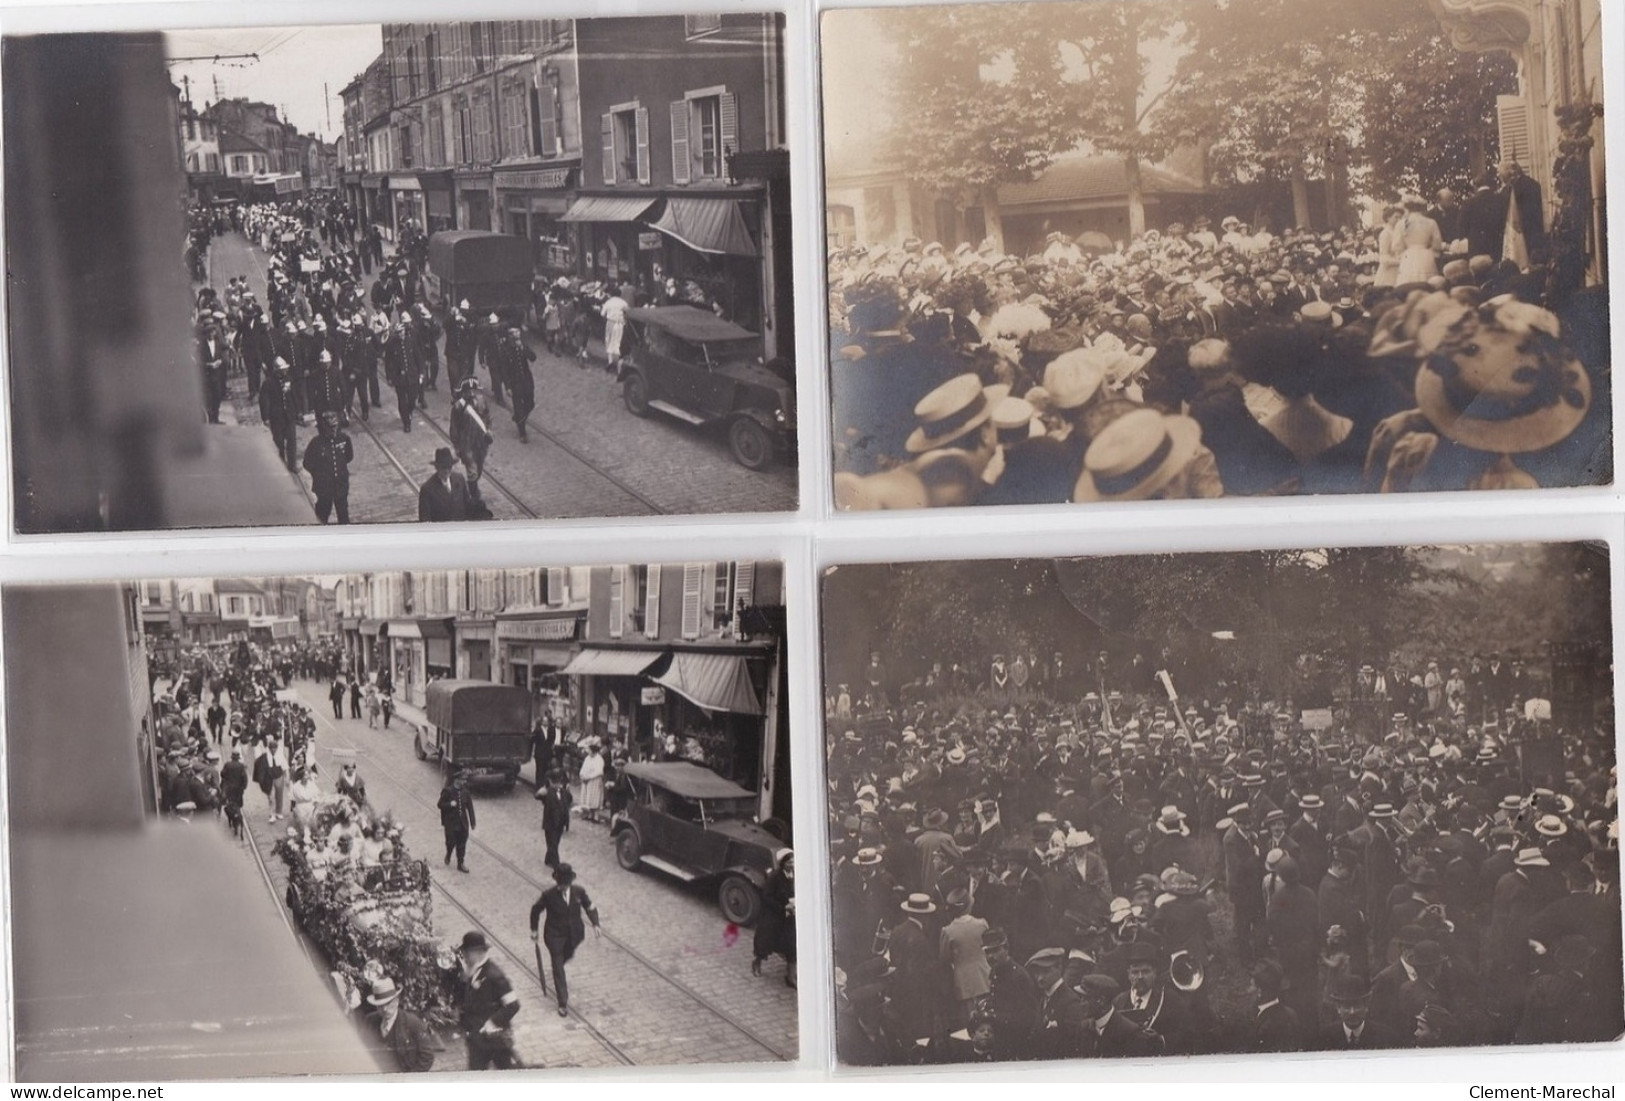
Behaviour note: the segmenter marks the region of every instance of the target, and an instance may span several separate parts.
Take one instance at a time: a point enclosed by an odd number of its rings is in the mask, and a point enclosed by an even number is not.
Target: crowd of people
[[[1341,702],[1328,726],[1272,700],[1177,700],[1159,688],[1085,691],[1096,680],[1056,664],[1022,690],[996,687],[1003,655],[957,681],[906,687],[883,677],[859,696],[826,703],[838,1054],[855,1065],[1603,1040],[1622,1032],[1617,778],[1610,725],[1561,730],[1529,703],[1542,680],[1494,655],[1466,677],[1435,663],[1414,676],[1388,663],[1347,671],[1358,701]],[[1351,725],[1352,702],[1377,700],[1390,711],[1370,738]]]
[[[1051,234],[1032,256],[1003,255],[990,240],[953,249],[912,238],[896,246],[858,245],[833,252],[829,262],[836,500],[847,509],[1566,485],[1595,481],[1596,448],[1606,450],[1608,411],[1604,300],[1550,291],[1545,257],[1549,254],[1540,185],[1510,161],[1461,202],[1447,189],[1431,204],[1412,193],[1381,209],[1371,225],[1269,233],[1226,215],[1215,228],[1205,215],[1116,245],[1099,233]]]

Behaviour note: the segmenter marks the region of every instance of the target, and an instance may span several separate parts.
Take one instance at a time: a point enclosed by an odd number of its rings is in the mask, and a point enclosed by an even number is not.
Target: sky
[[[261,60],[198,61],[171,64],[171,80],[180,87],[183,77],[190,77],[192,103],[199,109],[215,99],[241,97],[275,104],[301,133],[316,133],[329,142],[343,132],[342,107],[338,92],[382,51],[381,25],[365,25],[239,28],[172,31],[165,34],[170,58],[257,52]]]

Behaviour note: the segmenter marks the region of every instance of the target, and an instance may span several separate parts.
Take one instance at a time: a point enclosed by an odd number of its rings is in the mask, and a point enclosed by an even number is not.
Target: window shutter
[[[673,179],[676,184],[687,184],[690,180],[689,104],[687,100],[677,100],[670,103]]]
[[[622,565],[612,566],[610,585],[609,633],[611,638],[621,638],[624,632],[625,609],[624,594],[626,575],[626,567]]]
[[[736,95],[725,92],[719,95],[719,115],[720,125],[719,174],[727,175],[726,156],[738,150],[738,120]]]
[[[753,588],[755,566],[755,562],[741,562],[736,565],[736,575],[733,600],[734,607],[729,612],[735,611],[741,603],[748,607],[755,605]]]
[[[547,573],[547,604],[555,606],[564,604],[567,599],[566,594],[567,574],[564,568],[548,568]]]
[[[601,116],[602,148],[602,165],[603,183],[614,184],[616,180],[616,149],[614,116],[610,113],[606,113]]]
[[[659,617],[660,607],[661,565],[655,564],[647,567],[647,597],[645,607],[645,635],[650,638],[658,638],[660,631]]]
[[[1529,109],[1527,101],[1519,96],[1503,95],[1497,97],[1497,116],[1500,159],[1515,159],[1527,169],[1530,164],[1530,132]]]
[[[640,106],[636,110],[637,182],[646,185],[650,183],[649,129],[649,110]]]
[[[533,87],[530,92],[530,104],[532,120],[531,135],[538,156],[547,157],[554,155],[555,146],[551,133],[552,118],[551,95],[550,89],[543,87]]]
[[[699,637],[704,596],[704,568],[699,564],[690,563],[684,565],[683,600],[681,631],[682,638],[691,640]]]

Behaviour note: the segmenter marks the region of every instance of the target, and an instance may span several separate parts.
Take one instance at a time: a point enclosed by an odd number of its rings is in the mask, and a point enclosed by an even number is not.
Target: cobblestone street
[[[641,419],[627,412],[618,386],[598,360],[585,367],[551,354],[528,332],[525,341],[534,349],[537,405],[529,420],[529,442],[520,441],[509,410],[491,401],[492,430],[496,438],[487,460],[484,497],[497,519],[789,511],[797,506],[797,469],[780,462],[761,472],[748,471],[732,460],[724,433],[717,428],[696,428],[657,414]],[[382,408],[374,408],[367,423],[353,419],[349,431],[355,447],[349,502],[352,523],[383,523],[416,520],[416,487],[431,475],[434,449],[447,445],[451,402],[443,369],[438,390],[427,392],[427,412],[415,418],[412,432],[403,432],[392,389],[380,378]],[[265,301],[265,256],[239,234],[227,233],[210,248],[210,281],[218,288],[233,276],[245,276],[261,302]],[[245,378],[230,379],[231,405],[239,424],[258,424],[258,410],[247,398]],[[307,425],[298,433],[301,451],[315,430]],[[477,372],[489,399],[489,377]],[[241,522],[254,523],[250,509]]]
[[[416,760],[410,714],[398,714],[390,728],[369,729],[364,720],[334,719],[322,684],[295,681],[293,694],[316,715],[321,787],[327,791],[339,771],[333,749],[353,749],[371,804],[394,813],[414,856],[428,860],[432,872],[435,931],[452,944],[468,929],[483,928],[493,945],[492,957],[512,979],[523,1006],[514,1024],[516,1044],[525,1064],[538,1067],[768,1062],[797,1056],[797,992],[785,985],[783,961],[769,960],[761,977],[751,976],[751,931],[731,928],[721,916],[713,889],[691,887],[655,871],[626,872],[617,865],[606,826],[575,820],[560,849],[603,916],[604,937],[588,936],[569,968],[571,1016],[561,1019],[539,983],[528,926],[529,907],[551,881],[540,830],[540,807],[524,782],[511,793],[475,786],[477,822],[468,851],[467,875],[445,865],[436,801],[444,778],[439,766]],[[282,863],[270,850],[285,827],[268,825],[265,798],[251,788],[244,812],[280,896]],[[437,1069],[464,1069],[467,1062],[460,1037],[451,1036]]]

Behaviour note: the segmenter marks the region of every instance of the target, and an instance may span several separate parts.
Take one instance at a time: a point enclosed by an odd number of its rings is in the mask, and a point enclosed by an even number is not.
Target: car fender
[[[634,822],[629,817],[618,816],[611,821],[611,838],[616,838],[621,834],[629,831],[639,838],[641,845],[641,837]]]
[[[783,426],[777,424],[769,411],[751,407],[742,407],[734,410],[727,418],[730,422],[734,419],[748,419],[754,421],[764,429],[769,435],[770,439],[777,439]]]
[[[747,879],[759,892],[766,889],[766,874],[759,869],[744,865],[735,865],[724,870],[723,875],[737,875]]]

